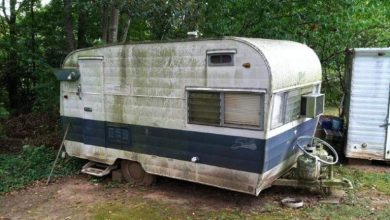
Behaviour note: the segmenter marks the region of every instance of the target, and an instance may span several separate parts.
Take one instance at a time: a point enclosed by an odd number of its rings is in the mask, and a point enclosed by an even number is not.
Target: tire
[[[155,182],[156,176],[148,173],[143,169],[140,163],[132,161],[126,160],[122,160],[121,163],[121,171],[124,179],[128,182],[134,183],[138,185],[146,186],[150,186]]]

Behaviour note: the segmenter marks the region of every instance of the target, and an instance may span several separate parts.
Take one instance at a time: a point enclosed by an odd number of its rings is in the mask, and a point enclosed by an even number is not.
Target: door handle
[[[84,107],[84,111],[88,112],[92,112],[92,108],[90,107]]]
[[[81,85],[80,83],[77,87],[77,93],[76,93],[79,97],[80,101],[82,98],[82,90]]]
[[[386,127],[390,126],[390,123],[386,123],[379,126],[380,127]]]

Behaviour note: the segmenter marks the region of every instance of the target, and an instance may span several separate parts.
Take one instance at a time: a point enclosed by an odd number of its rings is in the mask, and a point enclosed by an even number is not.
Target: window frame
[[[271,129],[274,129],[284,125],[285,123],[285,118],[287,103],[288,91],[284,91],[286,92],[279,92],[274,94],[273,97],[272,105],[271,122]],[[275,97],[278,95],[282,96],[281,97],[281,109],[280,116],[281,118],[279,122],[275,124],[274,123],[273,118],[274,120],[275,106]]]
[[[293,92],[299,91],[298,95],[301,99],[303,95],[310,94],[316,91],[318,85],[310,85],[312,86],[301,87],[275,93],[273,95],[272,105],[271,120],[270,126],[271,130],[277,128],[294,121],[298,120],[301,116],[299,114],[297,118],[290,121],[287,121],[287,117],[288,118],[286,114],[288,113],[287,108],[288,107],[289,95]],[[274,107],[275,97],[277,95],[283,95],[282,102],[282,119],[279,123],[275,124],[273,124],[273,115],[275,111],[274,112],[275,105]],[[309,89],[312,91],[308,92],[304,92],[305,89]],[[302,102],[298,102],[300,106]]]
[[[258,130],[263,131],[265,126],[265,94],[266,94],[265,90],[256,90],[258,89],[253,90],[241,89],[236,90],[224,89],[220,89],[198,88],[186,88],[187,100],[187,124],[203,125],[208,126],[222,127],[233,128],[243,129]],[[225,93],[247,94],[258,95],[260,107],[259,126],[243,125],[231,123],[225,123]],[[212,92],[219,93],[220,101],[220,124],[210,124],[198,122],[190,121],[190,99],[189,97],[191,92]]]
[[[216,54],[208,54],[208,66],[234,66],[234,54],[232,53],[220,53]],[[218,63],[212,62],[212,57],[215,57],[213,56],[218,56],[220,61],[220,63]],[[229,61],[231,62],[222,62],[223,58],[222,57],[224,56],[229,56],[231,60]]]
[[[235,49],[219,49],[215,50],[208,50],[206,51],[207,59],[207,66],[212,67],[218,67],[227,66],[227,67],[236,65],[235,64],[235,55],[237,52],[237,50]],[[230,62],[225,62],[217,63],[211,62],[211,57],[214,56],[220,56],[220,60],[222,61],[222,56],[225,55],[229,55],[231,59]]]

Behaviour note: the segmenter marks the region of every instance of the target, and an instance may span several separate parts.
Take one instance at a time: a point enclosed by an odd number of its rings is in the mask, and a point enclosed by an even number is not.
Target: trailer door
[[[349,157],[371,159],[390,159],[389,103],[390,85],[390,57],[384,56],[379,56],[378,53],[368,53],[367,52],[357,54],[352,63],[352,75],[349,119],[347,145],[346,156]]]
[[[105,111],[104,104],[103,81],[103,57],[79,57],[78,64],[79,66],[81,82],[79,91],[81,89],[80,95],[83,105],[83,137],[85,146],[91,146],[89,145],[104,147],[105,145]]]

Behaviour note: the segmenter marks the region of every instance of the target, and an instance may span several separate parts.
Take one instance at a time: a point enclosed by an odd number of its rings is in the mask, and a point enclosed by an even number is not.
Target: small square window
[[[234,54],[230,53],[226,53],[224,54],[209,54],[208,57],[208,65],[211,66],[234,66],[233,59]]]

